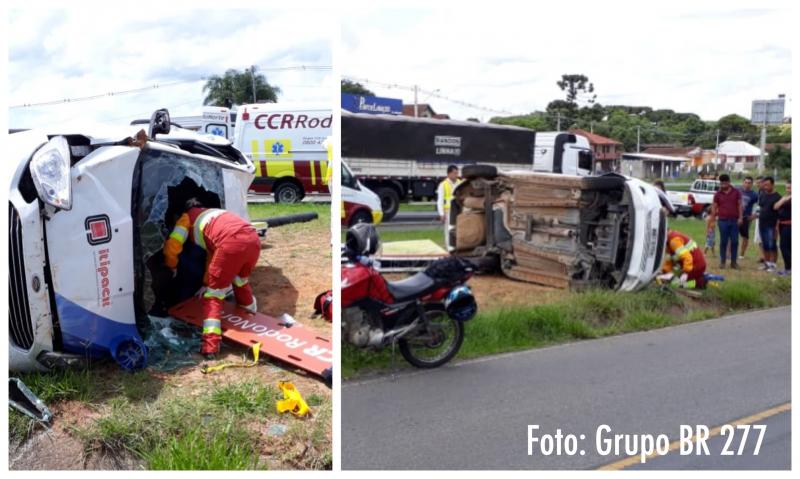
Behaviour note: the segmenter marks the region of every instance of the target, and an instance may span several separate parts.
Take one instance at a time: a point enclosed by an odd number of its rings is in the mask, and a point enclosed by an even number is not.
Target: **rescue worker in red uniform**
[[[164,247],[165,264],[174,271],[177,267],[179,256],[187,239],[191,238],[194,243],[207,251],[206,289],[203,295],[204,318],[200,353],[209,357],[219,352],[221,340],[221,315],[225,291],[232,283],[236,302],[240,307],[252,312],[256,312],[256,303],[248,279],[258,260],[261,247],[259,237],[251,224],[234,214],[221,209],[205,208],[195,198],[186,202],[185,212],[179,218]]]
[[[667,238],[666,255],[665,261],[662,269],[664,273],[673,273],[674,277],[679,279],[679,285],[684,288],[695,289],[693,288],[701,289],[705,287],[705,278],[706,262],[702,251],[692,239],[682,233],[669,229]]]

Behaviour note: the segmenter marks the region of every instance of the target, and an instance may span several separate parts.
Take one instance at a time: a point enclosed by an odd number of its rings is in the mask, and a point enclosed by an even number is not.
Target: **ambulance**
[[[306,195],[329,194],[329,161],[324,141],[332,135],[332,111],[328,108],[321,108],[317,105],[260,103],[238,106],[232,144],[256,165],[255,178],[250,190],[256,193],[273,193],[276,202],[287,203],[300,202]]]

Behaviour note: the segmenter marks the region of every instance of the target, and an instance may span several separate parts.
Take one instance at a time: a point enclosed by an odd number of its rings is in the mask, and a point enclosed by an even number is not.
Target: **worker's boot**
[[[209,359],[213,359],[217,353],[219,353],[222,338],[221,335],[221,321],[214,319],[206,319],[203,323],[203,333],[201,337],[201,346],[200,351],[202,355]]]
[[[252,298],[252,303],[248,305],[241,305],[240,303],[239,307],[248,311],[252,313],[256,313],[257,311],[257,305],[255,297]]]

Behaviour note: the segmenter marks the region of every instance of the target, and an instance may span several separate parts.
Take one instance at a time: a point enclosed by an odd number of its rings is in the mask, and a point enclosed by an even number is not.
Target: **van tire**
[[[350,227],[360,223],[367,223],[372,224],[372,217],[370,213],[364,210],[359,210],[353,214],[348,225]]]
[[[583,178],[584,189],[600,191],[606,191],[624,188],[626,180],[623,176],[614,174],[605,175],[593,177],[587,177]]]
[[[397,213],[399,209],[400,197],[398,193],[394,188],[388,187],[381,187],[374,192],[379,196],[383,213],[383,219],[386,221],[391,220]]]
[[[276,203],[299,203],[303,197],[303,191],[299,186],[291,182],[282,182],[274,190],[274,199]]]
[[[492,179],[497,177],[497,168],[492,165],[484,165],[478,164],[476,165],[467,165],[462,168],[462,176],[467,179],[480,178]]]

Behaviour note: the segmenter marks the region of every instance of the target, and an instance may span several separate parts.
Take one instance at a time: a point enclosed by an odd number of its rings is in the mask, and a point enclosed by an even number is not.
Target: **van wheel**
[[[400,200],[399,195],[396,190],[390,187],[383,187],[374,192],[379,196],[381,202],[381,206],[383,213],[383,217],[385,221],[392,219],[397,213],[399,209],[399,204]]]
[[[582,181],[585,189],[591,190],[604,191],[615,190],[624,188],[626,179],[623,176],[615,174],[607,174],[605,175],[590,177],[584,177]]]
[[[348,226],[353,226],[360,223],[372,223],[372,217],[369,212],[362,210],[358,210],[352,217],[350,221]]]
[[[476,165],[467,165],[463,167],[461,172],[463,177],[468,179],[477,178],[483,178],[492,179],[497,176],[497,167],[490,165],[484,165],[478,164]]]
[[[300,187],[293,183],[287,182],[278,185],[274,191],[275,203],[297,203],[301,201],[303,196],[303,193]]]

